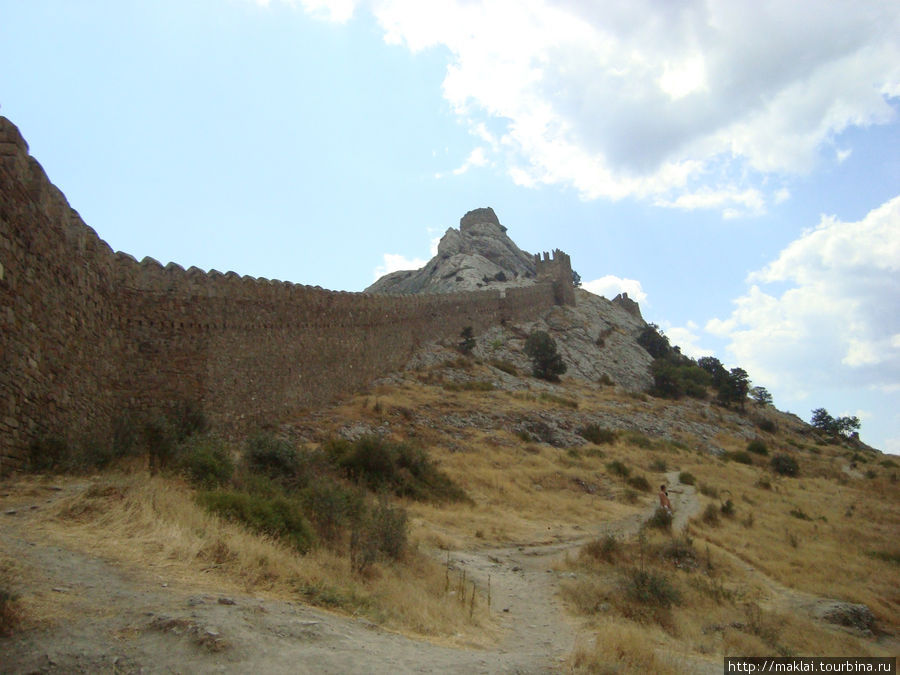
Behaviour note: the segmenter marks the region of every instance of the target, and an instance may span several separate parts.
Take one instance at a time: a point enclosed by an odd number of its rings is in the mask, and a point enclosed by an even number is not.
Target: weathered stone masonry
[[[569,257],[557,251],[538,260],[538,283],[530,287],[468,293],[392,296],[327,291],[320,288],[169,265],[114,252],[81,219],[31,156],[16,126],[0,116],[0,473],[18,467],[30,442],[46,433],[72,437],[108,434],[113,420],[124,410],[163,408],[178,400],[198,401],[215,426],[241,430],[264,421],[276,421],[300,408],[322,404],[404,364],[420,343],[457,334],[469,324],[478,332],[500,322],[528,320],[561,303],[574,303]]]

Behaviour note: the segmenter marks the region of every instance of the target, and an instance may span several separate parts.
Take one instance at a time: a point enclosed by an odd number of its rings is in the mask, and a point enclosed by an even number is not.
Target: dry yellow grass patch
[[[246,592],[270,598],[304,600],[323,607],[367,616],[389,628],[416,635],[453,637],[470,644],[490,642],[494,634],[489,614],[476,604],[474,613],[445,596],[444,572],[439,564],[412,550],[400,564],[375,564],[362,576],[352,573],[348,559],[321,548],[302,556],[274,541],[259,536],[209,514],[194,502],[191,490],[180,482],[145,475],[112,476],[96,480],[86,491],[62,500],[39,521],[42,534],[64,542],[66,546],[126,564],[152,579],[208,592]]]
[[[900,495],[884,481],[866,479],[837,481],[824,478],[805,478],[805,474],[818,466],[817,473],[827,473],[827,467],[821,464],[835,460],[797,454],[802,474],[797,478],[776,477],[766,466],[752,467],[733,463],[699,462],[689,467],[700,483],[718,488],[719,498],[708,501],[716,506],[727,498],[734,502],[734,518],[721,517],[716,527],[697,520],[693,529],[708,540],[739,556],[772,578],[792,588],[823,596],[866,604],[886,627],[900,628],[900,570],[896,564],[877,557],[876,552],[898,552],[897,535],[900,530]]]

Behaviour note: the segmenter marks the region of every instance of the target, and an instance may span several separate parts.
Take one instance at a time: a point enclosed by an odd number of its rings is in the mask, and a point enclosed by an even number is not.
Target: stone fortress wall
[[[20,466],[29,444],[46,433],[71,438],[108,436],[115,418],[127,410],[163,409],[179,401],[197,401],[215,427],[242,431],[264,422],[276,422],[300,408],[321,405],[403,365],[419,345],[431,340],[458,336],[463,327],[472,326],[477,333],[500,322],[531,320],[555,304],[574,303],[569,258],[559,251],[538,261],[538,283],[531,287],[463,293],[395,296],[330,291],[308,286],[181,267],[113,252],[82,220],[32,157],[16,126],[0,116],[0,474]]]

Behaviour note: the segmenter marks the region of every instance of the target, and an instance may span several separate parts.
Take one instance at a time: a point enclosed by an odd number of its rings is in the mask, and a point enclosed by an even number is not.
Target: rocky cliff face
[[[366,292],[394,294],[469,291],[509,287],[532,283],[536,272],[533,256],[519,248],[508,235],[491,208],[480,208],[469,212],[461,219],[459,229],[449,228],[439,243],[437,255],[419,270],[399,271],[385,275],[365,290]]]
[[[535,321],[526,324],[495,326],[477,338],[476,354],[488,361],[500,360],[513,364],[524,372],[530,371],[530,362],[522,348],[530,331],[545,330],[553,337],[568,368],[568,376],[592,382],[611,381],[630,391],[643,391],[653,383],[649,368],[652,358],[635,340],[646,325],[637,303],[622,294],[611,300],[578,289],[574,306],[557,306]],[[382,277],[365,291],[372,293],[434,293],[493,289],[533,284],[537,273],[533,256],[519,248],[508,235],[491,208],[481,208],[469,212],[461,219],[459,230],[450,227],[440,242],[437,255],[420,270],[395,272]],[[411,368],[427,364],[435,355],[428,348],[412,360]]]

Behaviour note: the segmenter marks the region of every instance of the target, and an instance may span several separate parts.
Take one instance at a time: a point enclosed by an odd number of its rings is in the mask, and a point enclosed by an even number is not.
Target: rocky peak
[[[502,225],[491,207],[471,210],[461,218],[459,229],[449,228],[439,243],[437,254],[422,269],[389,273],[365,290],[374,293],[417,293],[467,291],[521,285],[533,283],[535,268],[533,256],[519,248],[506,233],[508,229]]]

